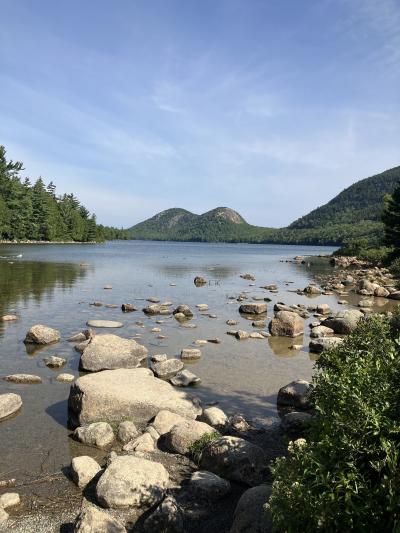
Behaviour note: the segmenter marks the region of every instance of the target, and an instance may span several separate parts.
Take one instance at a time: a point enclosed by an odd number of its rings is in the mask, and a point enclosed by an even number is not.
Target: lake
[[[202,379],[201,385],[189,390],[207,404],[217,403],[228,415],[239,413],[259,423],[264,423],[276,414],[276,396],[280,387],[295,379],[312,377],[313,360],[308,352],[308,326],[304,337],[295,339],[277,338],[238,340],[226,334],[230,327],[225,324],[228,319],[236,319],[240,323],[232,329],[253,330],[251,323],[238,313],[239,303],[231,297],[247,290],[250,299],[257,296],[270,297],[269,316],[273,315],[273,304],[277,302],[310,304],[308,297],[288,291],[305,287],[315,274],[331,268],[328,261],[314,258],[305,265],[287,261],[298,255],[330,254],[334,249],[325,247],[127,241],[92,245],[0,245],[0,314],[18,314],[21,320],[13,323],[0,323],[0,366],[2,375],[21,372],[36,374],[42,377],[44,383],[36,385],[17,385],[0,380],[0,393],[15,392],[21,395],[24,403],[21,412],[13,418],[0,423],[0,478],[16,477],[20,480],[34,478],[40,473],[59,471],[62,466],[68,464],[74,454],[82,455],[82,447],[69,438],[70,432],[67,428],[67,401],[70,385],[57,382],[54,376],[64,371],[78,376],[79,355],[65,339],[85,328],[87,319],[109,319],[123,321],[124,327],[110,332],[126,337],[140,336],[138,341],[148,347],[150,355],[164,353],[171,357],[179,355],[182,348],[189,347],[198,339],[220,338],[221,344],[208,344],[201,348],[203,357],[189,368]],[[149,297],[187,304],[195,311],[195,329],[185,328],[172,317],[146,317],[141,310]],[[60,343],[35,351],[27,350],[23,342],[27,329],[38,323],[59,329],[63,339]],[[58,355],[67,358],[67,363],[62,370],[48,369],[43,362],[43,356]],[[311,301],[328,303],[335,310],[339,308],[336,296],[320,296]],[[123,314],[120,309],[121,303],[133,303],[140,309],[136,313]],[[279,285],[279,292],[274,294],[258,287],[273,283]],[[193,279],[198,275],[205,277],[209,283],[200,287],[194,286]],[[205,302],[209,307],[208,313],[199,313],[194,306]],[[256,282],[246,281],[238,276],[249,272],[256,277]],[[90,306],[95,301],[119,306],[114,308]],[[294,342],[306,346],[301,350],[289,349]],[[84,451],[96,457],[100,452],[93,448]],[[164,339],[150,330],[159,326]],[[111,285],[113,290],[104,290],[105,285]]]

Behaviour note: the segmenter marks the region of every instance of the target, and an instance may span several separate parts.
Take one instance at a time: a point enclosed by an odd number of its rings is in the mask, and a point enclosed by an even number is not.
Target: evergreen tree
[[[393,253],[392,255],[396,257],[400,255],[400,185],[397,186],[392,195],[387,195],[385,198],[385,207],[382,216],[382,220],[384,224],[385,238],[385,244],[389,246],[393,247]]]

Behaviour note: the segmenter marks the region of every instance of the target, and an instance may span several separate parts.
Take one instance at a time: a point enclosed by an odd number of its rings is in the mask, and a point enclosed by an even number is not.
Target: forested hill
[[[392,193],[400,178],[400,166],[374,176],[361,180],[346,189],[325,205],[314,210],[285,228],[267,228],[250,225],[236,212],[231,209],[220,207],[199,216],[184,209],[176,208],[161,212],[151,218],[128,229],[129,238],[136,239],[187,241],[298,244],[340,245],[347,239],[365,237],[374,245],[380,242],[383,232],[383,225],[380,220],[384,196]]]
[[[41,178],[32,183],[29,178],[22,178],[23,166],[20,162],[7,161],[5,148],[0,145],[0,240],[68,241],[90,242],[124,237],[125,233],[119,229],[105,227],[97,224],[95,215],[90,213],[73,194],[65,194],[57,197],[55,186],[51,181],[47,186]]]
[[[391,194],[400,180],[400,166],[399,166],[373,176],[360,180],[344,190],[329,202],[323,206],[316,209],[304,216],[293,222],[289,227],[295,229],[319,227],[328,224],[338,224],[359,223],[363,221],[380,221],[383,205],[383,199],[386,194]]]

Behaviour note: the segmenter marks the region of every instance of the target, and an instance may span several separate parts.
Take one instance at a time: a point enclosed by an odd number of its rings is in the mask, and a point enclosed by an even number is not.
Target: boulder
[[[217,407],[213,406],[203,410],[202,414],[199,419],[209,425],[215,428],[220,429],[224,428],[228,422],[228,418],[224,411]]]
[[[74,529],[74,533],[126,533],[126,529],[122,523],[117,519],[111,516],[106,512],[92,505],[85,504],[82,509],[76,520]]]
[[[75,376],[71,374],[67,373],[62,373],[58,375],[57,375],[56,379],[58,382],[65,383],[70,383],[74,381],[75,380]]]
[[[81,442],[87,445],[95,446],[101,449],[107,448],[113,443],[114,439],[114,433],[112,427],[106,422],[96,422],[90,424],[86,426],[82,426],[75,429],[74,433],[74,437]]]
[[[323,325],[330,328],[334,330],[334,333],[339,334],[348,334],[353,332],[357,326],[358,322],[362,319],[363,315],[359,310],[346,310],[336,314],[336,316],[327,319],[323,321]]]
[[[243,304],[239,307],[239,312],[245,314],[262,314],[267,312],[267,304],[264,302],[259,302],[255,303],[251,303]]]
[[[112,334],[104,334],[94,336],[84,350],[81,356],[80,365],[83,370],[94,372],[102,370],[108,370],[120,368],[135,368],[140,366],[141,361],[147,357],[148,350],[134,340],[126,339],[120,337]]]
[[[170,379],[171,384],[175,386],[182,387],[193,386],[197,385],[201,383],[201,379],[193,373],[186,369],[184,369],[176,374],[175,376]]]
[[[263,482],[267,474],[267,460],[264,451],[258,446],[238,437],[225,436],[210,442],[204,447],[201,458],[200,465],[202,469],[212,472],[224,478],[251,486],[259,484]]]
[[[121,306],[121,308],[122,312],[127,313],[137,311],[137,309],[133,304],[127,303],[123,303]]]
[[[11,492],[7,493],[3,493],[0,497],[0,508],[5,509],[7,509],[11,507],[14,507],[20,504],[20,497],[18,493],[14,493]]]
[[[344,339],[339,337],[322,337],[310,341],[309,346],[309,350],[313,353],[321,353],[325,350],[331,349],[337,347],[342,343]]]
[[[358,284],[357,288],[357,292],[361,294],[368,295],[373,295],[375,290],[379,287],[379,285],[370,281],[371,280],[365,279],[361,279]]]
[[[182,512],[173,496],[167,496],[159,505],[151,515],[144,521],[143,526],[144,532],[149,533],[183,533],[185,532]]]
[[[316,338],[325,337],[331,335],[335,334],[334,333],[333,329],[330,328],[325,326],[320,325],[312,329],[310,335],[311,338]]]
[[[176,413],[165,410],[160,410],[153,422],[152,425],[159,435],[164,435],[168,433],[172,428],[174,426],[185,421],[185,418]]]
[[[201,353],[200,349],[194,348],[186,348],[181,350],[181,359],[186,360],[196,360],[201,358]]]
[[[147,432],[134,439],[129,442],[123,446],[123,450],[126,451],[147,452],[151,452],[155,450],[154,440],[149,432]]]
[[[19,384],[35,384],[42,383],[42,379],[40,376],[28,374],[13,374],[11,375],[6,376],[3,378],[6,382],[7,381]]]
[[[204,304],[199,303],[201,304],[196,304],[196,308],[201,312],[207,311],[209,308],[208,304],[206,304],[202,303]]]
[[[306,294],[311,295],[320,295],[321,293],[321,291],[317,286],[313,285],[307,285],[309,286],[305,287],[303,292]]]
[[[304,380],[296,380],[281,388],[278,393],[277,400],[277,406],[287,406],[294,407],[300,409],[308,409],[311,407],[310,400],[311,386],[309,382]]]
[[[0,420],[8,417],[19,411],[22,405],[22,401],[21,397],[17,394],[11,393],[4,394],[0,394]]]
[[[304,323],[297,313],[293,312],[285,311],[279,311],[271,321],[269,325],[269,330],[272,336],[280,336],[295,337],[304,334]]]
[[[100,420],[111,421],[131,420],[136,423],[150,420],[160,411],[165,409],[193,419],[202,411],[185,392],[176,389],[166,381],[155,378],[151,370],[143,368],[136,369],[126,369],[108,370],[83,376],[77,379],[71,387],[69,398],[69,408],[70,422],[76,425],[81,425]]]
[[[167,447],[170,451],[184,455],[189,453],[191,446],[205,435],[209,433],[211,434],[215,432],[214,428],[205,423],[194,420],[186,420],[173,426],[166,435],[166,440],[165,442]]]
[[[7,521],[9,517],[8,513],[2,508],[0,508],[0,526],[5,524]]]
[[[29,344],[46,345],[54,343],[59,342],[61,338],[60,332],[58,330],[42,325],[34,325],[28,331],[24,340],[24,344]]]
[[[163,465],[132,455],[127,455],[114,458],[98,481],[96,489],[96,496],[101,505],[107,508],[135,508],[143,510],[157,504],[163,498],[169,482],[169,475]]]
[[[393,293],[392,291],[388,297],[391,299],[398,300],[400,300],[400,291],[394,291]]]
[[[171,378],[176,374],[183,369],[184,365],[181,360],[174,358],[159,362],[151,364],[151,367],[156,376],[160,378],[167,379]]]
[[[249,338],[250,336],[251,335],[247,332],[243,330],[239,330],[235,332],[235,335],[236,339],[240,340],[244,340]]]
[[[233,523],[229,533],[272,533],[273,529],[273,524],[271,514],[264,508],[270,496],[272,491],[271,485],[261,485],[249,489],[243,493],[235,509]]]
[[[329,315],[331,312],[331,310],[328,304],[326,304],[322,303],[324,304],[319,304],[316,309],[317,313],[320,314],[325,315]]]
[[[231,491],[231,486],[230,482],[211,472],[203,471],[195,471],[190,478],[189,489],[192,491],[199,497],[207,500],[214,501],[221,499]]]
[[[47,367],[54,368],[59,368],[66,364],[66,359],[64,358],[59,357],[55,356],[51,356],[43,359],[44,362]]]
[[[194,279],[194,284],[197,286],[203,285],[207,283],[206,279],[200,276],[196,276]]]
[[[173,312],[174,315],[178,314],[182,314],[187,318],[191,318],[193,317],[193,313],[190,308],[186,305],[184,304],[182,304],[178,306]]]
[[[3,315],[0,319],[0,321],[4,322],[8,322],[17,320],[20,318],[16,315]]]
[[[294,411],[285,414],[282,418],[281,423],[282,429],[286,432],[292,436],[300,436],[304,434],[304,432],[309,426],[312,420],[312,415],[306,412],[298,412]]]
[[[377,297],[382,297],[386,298],[389,297],[390,293],[385,287],[378,286],[374,291],[374,296]]]
[[[72,479],[76,485],[80,488],[85,488],[88,483],[101,471],[101,467],[92,457],[86,456],[81,456],[72,458],[71,469],[71,475]]]
[[[265,328],[266,326],[266,322],[263,320],[255,320],[257,321],[253,321],[252,324],[253,327]]]
[[[118,439],[122,444],[126,444],[133,439],[139,436],[139,432],[135,425],[132,421],[124,421],[119,424],[117,434]]]
[[[105,320],[100,320],[92,319],[87,321],[87,326],[90,327],[110,329],[123,327],[123,323],[117,321]]]

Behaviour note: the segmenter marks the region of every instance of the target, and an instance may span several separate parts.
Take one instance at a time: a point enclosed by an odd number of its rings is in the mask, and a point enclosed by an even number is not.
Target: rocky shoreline
[[[72,374],[68,405],[71,438],[82,445],[82,451],[95,448],[100,453],[97,460],[85,453],[75,457],[64,473],[55,472],[53,477],[36,480],[38,487],[50,486],[54,494],[53,506],[34,497],[31,484],[18,485],[18,480],[0,480],[0,521],[5,531],[57,531],[83,533],[90,531],[147,531],[194,532],[203,530],[237,533],[248,531],[271,531],[272,523],[262,508],[271,491],[271,474],[268,467],[275,458],[286,453],[288,440],[301,438],[313,415],[309,400],[311,384],[303,380],[296,380],[279,390],[277,400],[279,417],[261,428],[237,413],[228,417],[218,406],[201,406],[193,387],[200,379],[184,365],[202,357],[201,342],[220,343],[220,338],[197,341],[197,346],[182,349],[180,357],[168,358],[166,354],[148,354],[148,348],[135,340],[97,331],[121,327],[117,321],[88,321],[89,328],[68,339],[80,355],[80,369],[86,373],[77,379]],[[299,350],[302,346],[295,342],[305,332],[306,320],[310,319],[310,352],[318,353],[341,342],[374,307],[377,302],[400,299],[393,277],[386,269],[370,268],[354,259],[336,259],[333,272],[319,277],[304,288],[291,291],[310,298],[333,294],[346,305],[346,298],[353,294],[360,298],[358,306],[334,314],[325,302],[314,305],[275,303],[272,317],[267,317],[269,296],[259,301],[250,301],[245,291],[236,297],[239,313],[252,321],[253,332],[232,329],[225,332],[239,340],[284,337],[293,339],[292,349]],[[197,304],[197,311],[184,304],[172,308],[172,303],[153,298],[142,311],[146,316],[172,316],[181,326],[189,327],[196,312],[208,312],[208,304]],[[60,331],[38,324],[28,330],[24,341],[27,345],[44,346],[59,343]],[[0,421],[18,415],[23,400],[17,393],[0,394]],[[29,374],[13,374],[2,378],[15,383],[40,386],[40,377]],[[61,357],[45,358],[46,365],[61,369],[65,362]],[[124,303],[121,310],[127,314],[138,310],[132,304]],[[275,283],[261,287],[272,294],[279,290]],[[8,322],[18,321],[18,316],[6,315],[1,320]],[[295,262],[306,264],[311,259],[297,257]],[[203,285],[207,280],[195,278],[195,286]],[[251,274],[242,274],[243,279],[255,281]],[[227,320],[228,327],[236,326],[237,320]]]

